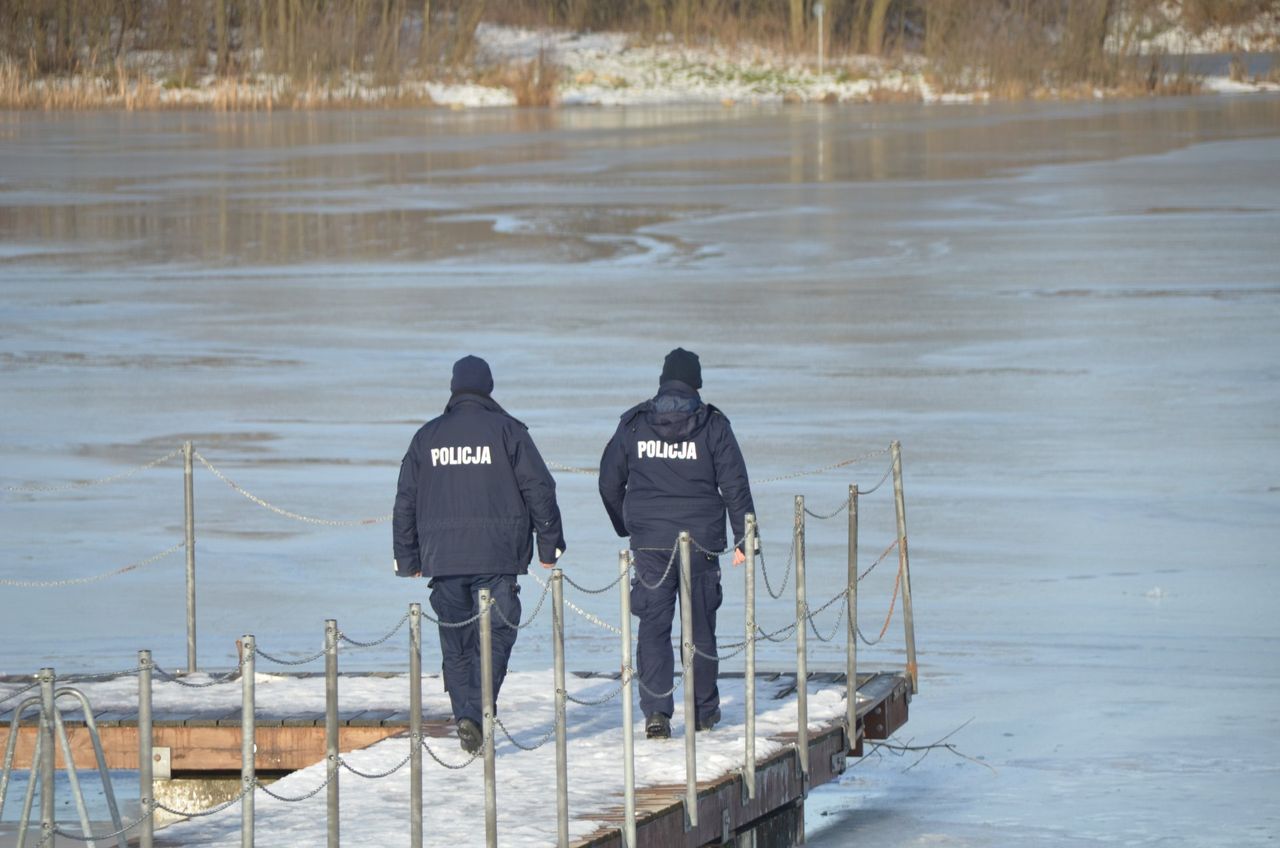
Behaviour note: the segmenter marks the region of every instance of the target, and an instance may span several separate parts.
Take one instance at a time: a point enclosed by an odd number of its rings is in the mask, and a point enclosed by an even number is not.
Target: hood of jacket
[[[705,425],[709,416],[709,409],[702,401],[697,391],[681,381],[672,380],[661,384],[658,394],[644,405],[643,412],[647,421],[658,435],[668,441],[680,441],[689,439]]]
[[[491,396],[469,391],[461,391],[452,394],[445,408],[445,413],[450,413],[463,406],[474,405],[484,410],[501,414],[514,421],[524,427],[525,425],[509,413],[496,401]]]

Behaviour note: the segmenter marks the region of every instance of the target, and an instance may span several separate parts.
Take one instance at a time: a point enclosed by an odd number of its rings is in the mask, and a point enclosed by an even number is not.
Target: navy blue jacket
[[[460,392],[451,397],[444,414],[426,423],[416,433],[402,462],[393,515],[393,541],[397,575],[437,577],[482,574],[525,574],[532,557],[532,534],[536,531],[540,561],[553,564],[566,547],[552,477],[524,426],[487,395]]]
[[[600,464],[599,489],[604,506],[619,536],[630,536],[632,548],[671,548],[681,530],[688,530],[695,541],[707,549],[717,551],[726,549],[725,520],[727,510],[735,541],[743,538],[746,514],[754,511],[745,463],[727,417],[714,407],[703,403],[695,390],[680,381],[663,382],[657,396],[624,412],[617,430],[605,448]]]

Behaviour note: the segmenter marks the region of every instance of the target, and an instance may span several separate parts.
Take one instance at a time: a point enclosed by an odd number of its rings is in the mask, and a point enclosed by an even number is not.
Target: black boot
[[[483,742],[483,735],[479,726],[471,719],[464,718],[457,721],[457,731],[461,746],[465,753],[473,754],[481,749]]]
[[[669,717],[661,713],[654,712],[650,714],[646,717],[645,728],[647,738],[652,739],[669,739],[671,734]]]

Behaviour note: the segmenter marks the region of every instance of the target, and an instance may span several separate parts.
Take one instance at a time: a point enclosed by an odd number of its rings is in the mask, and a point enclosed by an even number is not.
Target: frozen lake
[[[390,513],[399,461],[417,425],[443,408],[453,359],[474,352],[493,364],[496,398],[528,425],[548,462],[593,467],[622,410],[653,393],[664,353],[679,344],[702,354],[706,398],[730,415],[754,478],[763,481],[903,444],[921,682],[904,742],[947,740],[991,768],[946,753],[870,756],[809,801],[810,845],[1272,845],[1280,834],[1280,575],[1280,97],[1005,106],[315,113],[265,115],[0,113],[0,534],[0,581],[77,580],[143,561],[182,541],[182,465],[179,458],[106,485],[31,491],[121,474],[168,453],[187,439],[229,478],[280,509],[329,520],[375,519]],[[363,641],[386,634],[427,587],[392,577],[389,524],[330,526],[294,521],[245,500],[196,463],[200,664],[226,669],[244,632],[275,656],[306,657],[321,647],[324,618]],[[107,671],[129,667],[144,647],[167,669],[186,664],[183,557],[181,553],[102,581],[44,588],[1,585],[0,673]],[[755,485],[764,545],[775,585],[785,563],[795,494],[828,513],[854,481],[869,489],[888,466],[881,455],[838,471]],[[611,581],[619,549],[588,473],[557,473],[567,539],[566,574],[593,587]],[[844,577],[844,521],[810,521],[809,601],[826,600]],[[614,637],[571,614],[570,668],[616,667]],[[863,500],[863,567],[892,540],[892,501],[883,490]],[[894,575],[880,568],[861,587],[862,628],[873,636],[886,612]],[[518,671],[550,668],[549,623],[523,632],[512,662]],[[344,668],[404,668],[400,637],[343,658]],[[901,665],[899,622],[880,646],[860,651],[865,664]],[[727,573],[721,639],[737,640],[738,575]],[[612,622],[618,598],[569,592],[568,599]],[[844,648],[810,641],[813,666],[838,667]],[[761,608],[766,629],[784,626],[794,607],[785,599]],[[760,645],[762,664],[792,665],[793,646]],[[525,580],[527,614],[541,589]],[[423,667],[439,667],[431,637]]]

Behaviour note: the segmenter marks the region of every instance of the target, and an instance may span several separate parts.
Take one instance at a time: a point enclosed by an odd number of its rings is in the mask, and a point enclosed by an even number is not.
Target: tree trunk
[[[430,51],[431,29],[431,0],[422,0],[422,20],[419,50],[419,69],[423,70],[429,66],[431,59]]]
[[[194,2],[192,6],[192,52],[191,65],[193,70],[202,70],[207,67],[208,41],[209,22],[207,16],[207,5],[202,2]]]
[[[866,33],[866,47],[868,52],[878,56],[882,54],[884,45],[885,23],[888,10],[891,0],[874,0],[870,12]]]
[[[804,48],[805,37],[805,9],[806,5],[805,0],[789,0],[789,32],[792,51],[798,51]]]
[[[215,5],[216,48],[217,52],[216,73],[221,76],[225,76],[229,71],[229,45],[228,41],[227,0],[216,0]]]

